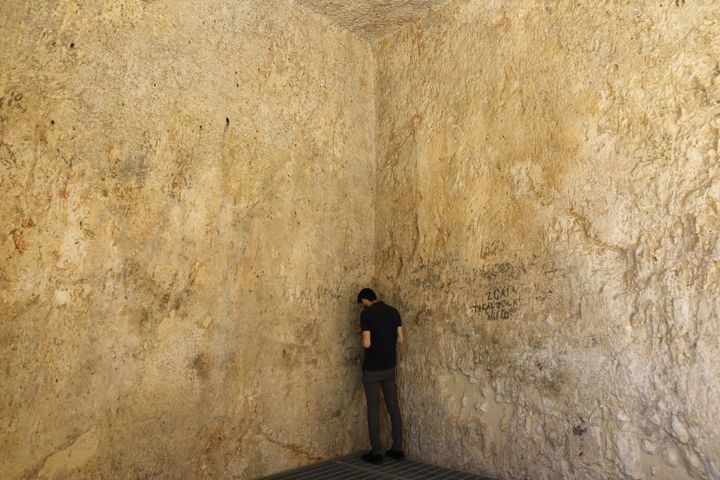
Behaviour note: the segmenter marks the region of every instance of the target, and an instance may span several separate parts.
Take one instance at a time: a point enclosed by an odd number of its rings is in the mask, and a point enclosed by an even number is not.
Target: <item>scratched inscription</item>
[[[307,288],[307,289],[298,287],[298,288],[288,290],[287,294],[290,300],[295,301],[302,299],[307,299],[311,301],[328,302],[326,301],[334,302],[343,300],[350,301],[354,299],[353,293],[348,291],[341,291],[340,289],[324,287]]]
[[[504,241],[500,240],[495,240],[493,241],[489,241],[482,243],[481,248],[480,246],[479,256],[481,259],[485,259],[489,257],[494,256],[502,252],[506,249],[506,245]]]
[[[474,305],[470,306],[470,312],[474,314],[484,314],[488,320],[507,320],[516,312],[519,304],[517,288],[511,285],[500,286],[488,288],[482,302]]]
[[[459,298],[473,297],[478,299],[466,308],[469,316],[481,316],[488,320],[507,320],[513,318],[520,306],[519,291],[525,283],[525,277],[527,273],[527,264],[515,258],[511,258],[507,261],[489,262],[478,265],[469,265],[453,258],[418,262],[414,267],[409,278],[415,288],[441,289],[455,292]],[[505,245],[499,241],[489,243],[482,253],[489,257],[498,253]],[[476,298],[479,292],[480,298]]]
[[[11,148],[5,142],[0,145],[0,163],[8,167],[13,168],[17,167],[17,159],[15,154]]]

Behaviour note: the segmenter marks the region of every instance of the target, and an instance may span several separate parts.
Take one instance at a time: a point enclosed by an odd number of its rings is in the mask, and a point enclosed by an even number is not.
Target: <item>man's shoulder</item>
[[[394,307],[385,303],[383,303],[383,308],[386,314],[389,314],[393,316],[399,316],[399,311]]]
[[[397,309],[391,305],[388,304],[384,302],[377,302],[380,304],[385,308],[393,311],[397,311]]]

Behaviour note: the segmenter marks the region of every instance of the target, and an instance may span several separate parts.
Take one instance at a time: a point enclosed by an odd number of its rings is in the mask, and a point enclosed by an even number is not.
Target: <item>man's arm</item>
[[[367,330],[363,330],[362,333],[362,337],[361,341],[364,348],[370,348],[371,344],[371,332]]]
[[[361,341],[361,344],[365,349],[370,348],[371,342],[370,322],[366,312],[367,311],[363,311],[360,316]]]
[[[404,338],[403,331],[401,326],[398,326],[397,329],[397,342],[400,346],[401,345],[404,343]]]

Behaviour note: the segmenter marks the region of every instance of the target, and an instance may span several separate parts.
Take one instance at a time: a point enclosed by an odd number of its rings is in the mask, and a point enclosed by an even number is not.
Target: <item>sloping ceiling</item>
[[[328,17],[334,22],[354,32],[358,35],[370,41],[374,41],[399,28],[405,24],[413,22],[431,13],[451,0],[296,0],[298,4],[306,7],[313,11]]]

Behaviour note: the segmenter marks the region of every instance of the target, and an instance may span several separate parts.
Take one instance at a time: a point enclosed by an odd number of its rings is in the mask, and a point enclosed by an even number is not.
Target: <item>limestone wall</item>
[[[75,2],[64,0],[53,2],[0,2],[0,307],[0,379],[0,478],[252,478],[359,449],[365,443],[364,404],[357,374],[359,352],[352,326],[357,314],[353,295],[372,278],[375,66],[370,47],[319,16],[284,0],[232,2],[185,0]]]
[[[378,174],[376,267],[382,295],[404,312],[408,343],[402,359],[402,393],[409,451],[413,457],[505,478],[564,479],[633,478],[684,479],[720,479],[720,336],[720,166],[718,162],[720,113],[720,5],[715,0],[654,2],[475,0],[453,2],[442,13],[385,38],[378,46]]]

